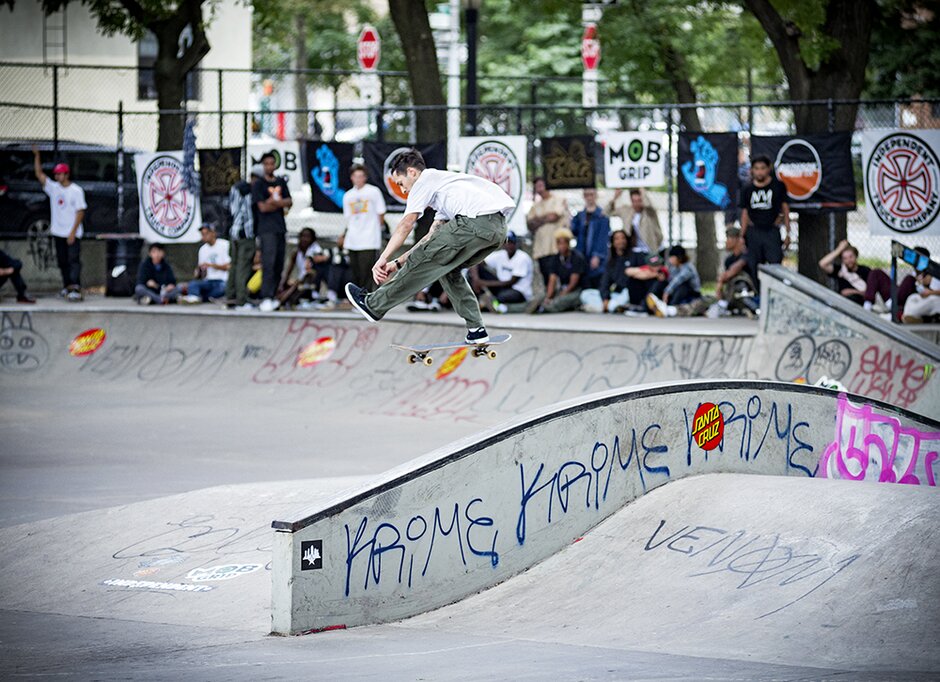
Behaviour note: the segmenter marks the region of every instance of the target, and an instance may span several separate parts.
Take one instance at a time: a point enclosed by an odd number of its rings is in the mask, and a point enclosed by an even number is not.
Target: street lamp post
[[[465,11],[465,22],[467,46],[467,76],[466,93],[467,115],[466,122],[468,134],[472,136],[477,134],[477,111],[475,107],[478,103],[477,76],[477,32],[480,6],[483,0],[463,0]]]

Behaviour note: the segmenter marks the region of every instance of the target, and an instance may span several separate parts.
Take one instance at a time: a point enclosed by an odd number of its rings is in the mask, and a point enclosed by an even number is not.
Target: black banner
[[[215,149],[199,150],[199,171],[202,196],[227,196],[232,186],[241,179],[241,148],[225,148],[223,149]]]
[[[562,136],[556,137],[541,138],[542,164],[542,172],[547,188],[552,189],[595,188],[596,184],[596,174],[595,145],[594,138],[590,136]]]
[[[354,147],[353,143],[307,141],[305,152],[306,176],[311,186],[312,194],[312,207],[316,212],[342,212],[344,192],[352,187],[349,170],[353,162]]]
[[[446,145],[443,141],[430,144],[421,144],[411,145],[403,143],[364,141],[363,146],[363,156],[370,183],[379,187],[383,193],[388,208],[391,212],[403,209],[407,201],[400,188],[391,181],[386,163],[395,152],[415,147],[423,156],[428,168],[446,170]]]
[[[680,132],[678,143],[678,210],[685,212],[715,212],[735,207],[738,202],[739,187],[738,172],[738,139],[736,133],[714,133]]]
[[[856,208],[855,187],[851,155],[851,132],[838,132],[799,136],[752,136],[752,158],[757,155],[764,155],[770,158],[777,176],[787,188],[790,208],[799,210],[850,211]]]

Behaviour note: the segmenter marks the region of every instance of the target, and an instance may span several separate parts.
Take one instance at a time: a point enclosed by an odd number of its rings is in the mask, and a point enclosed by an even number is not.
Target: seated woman
[[[643,301],[656,275],[656,270],[649,267],[647,251],[637,248],[637,236],[635,231],[628,234],[623,230],[617,230],[611,233],[609,252],[599,288],[582,290],[581,295],[582,309],[587,312],[605,313],[610,312],[622,312],[631,305],[638,305]]]
[[[682,311],[687,310],[689,305],[701,299],[701,285],[700,278],[685,249],[680,244],[671,248],[668,253],[668,277],[660,273],[650,292],[647,296],[647,305],[651,312],[660,317],[673,317],[680,314],[680,305]]]

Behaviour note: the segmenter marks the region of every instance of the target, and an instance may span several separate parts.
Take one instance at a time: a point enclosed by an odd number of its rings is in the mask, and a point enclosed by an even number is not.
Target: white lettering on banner
[[[605,183],[608,188],[645,187],[662,185],[665,181],[665,157],[664,134],[653,130],[652,132],[617,132],[606,135],[603,140],[604,152]]]
[[[864,181],[868,218],[872,234],[896,236],[901,235],[935,236],[940,234],[940,158],[940,130],[870,130],[864,132],[862,140]]]

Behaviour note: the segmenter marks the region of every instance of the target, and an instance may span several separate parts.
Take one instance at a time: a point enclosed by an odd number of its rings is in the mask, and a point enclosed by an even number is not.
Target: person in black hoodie
[[[176,301],[179,295],[179,290],[176,285],[176,279],[171,266],[165,259],[165,250],[162,244],[154,243],[149,246],[148,253],[149,257],[142,262],[139,268],[134,295],[140,305],[172,303]]]

